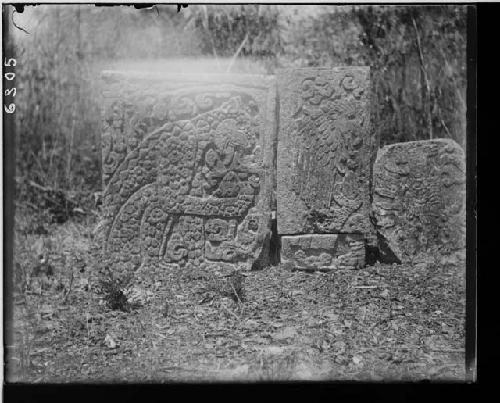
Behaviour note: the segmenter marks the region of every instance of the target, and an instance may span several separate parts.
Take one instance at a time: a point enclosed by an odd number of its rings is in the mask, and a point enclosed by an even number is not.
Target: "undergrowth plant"
[[[245,279],[244,275],[238,271],[234,271],[234,272],[224,277],[220,278],[213,277],[209,282],[209,289],[218,293],[219,295],[233,299],[234,302],[240,302],[244,301],[245,297],[244,279]]]
[[[124,312],[130,312],[132,305],[128,300],[124,292],[127,282],[116,278],[108,267],[105,267],[100,276],[97,287],[107,306],[112,310],[120,310]]]

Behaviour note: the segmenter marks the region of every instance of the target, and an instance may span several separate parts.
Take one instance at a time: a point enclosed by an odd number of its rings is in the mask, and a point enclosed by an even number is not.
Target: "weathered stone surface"
[[[278,82],[280,113],[277,160],[277,217],[279,234],[327,233],[368,233],[371,225],[369,218],[370,204],[370,162],[374,147],[374,141],[370,134],[369,93],[369,67],[342,67],[331,69],[320,69],[314,68],[290,70],[279,74]]]
[[[365,264],[365,242],[362,234],[308,234],[306,235],[282,236],[281,261],[284,266],[292,269],[313,270],[332,270],[338,268],[362,268]]]
[[[212,262],[222,265],[226,263],[239,268],[248,268],[258,259],[269,240],[271,207],[273,154],[271,145],[276,134],[275,99],[276,88],[273,77],[229,75],[169,75],[158,73],[104,72],[103,155],[103,259],[118,274],[130,274],[146,263],[158,262],[184,265],[188,263],[202,265]]]
[[[465,156],[461,147],[451,139],[437,139],[395,144],[382,148],[379,152],[374,167],[374,182],[373,211],[378,231],[385,239],[389,247],[402,262],[413,262],[434,260],[456,252],[465,252]]]

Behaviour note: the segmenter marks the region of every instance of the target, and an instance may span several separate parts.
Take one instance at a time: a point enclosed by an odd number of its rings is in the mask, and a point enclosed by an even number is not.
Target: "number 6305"
[[[14,113],[14,112],[16,108],[14,103],[10,103],[8,106],[4,104],[4,111],[7,113]],[[9,59],[4,61],[4,66],[7,67],[12,67],[16,66],[16,60],[12,58]],[[7,89],[5,90],[4,95],[6,96],[10,96],[15,97],[16,95],[16,89],[14,86],[13,88]],[[13,72],[5,72],[4,75],[5,79],[9,81],[13,81],[15,78],[15,73]]]

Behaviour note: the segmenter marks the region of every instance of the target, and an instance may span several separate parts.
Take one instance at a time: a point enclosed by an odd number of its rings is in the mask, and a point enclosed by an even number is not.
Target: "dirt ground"
[[[17,214],[15,244],[14,334],[16,345],[15,354],[7,365],[7,381],[32,383],[117,382],[162,382],[333,380],[393,381],[444,380],[463,381],[465,376],[465,265],[373,265],[361,270],[340,270],[330,273],[290,271],[278,266],[250,272],[233,283],[227,278],[215,280],[213,275],[196,268],[180,269],[164,266],[146,268],[137,276],[144,279],[123,290],[122,310],[109,308],[110,295],[103,291],[98,277],[93,233],[97,216],[41,227],[33,224],[28,216]]]

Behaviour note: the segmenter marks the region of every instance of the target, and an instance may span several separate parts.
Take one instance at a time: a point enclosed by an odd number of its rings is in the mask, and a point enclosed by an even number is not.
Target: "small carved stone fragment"
[[[403,262],[439,261],[446,256],[465,257],[465,155],[462,148],[450,138],[392,144],[383,148],[379,152],[374,167],[373,214],[376,220],[377,231],[384,237],[394,254]]]
[[[307,235],[281,236],[282,247],[281,252],[281,261],[284,266],[291,269],[312,270],[322,270],[326,271],[340,268],[343,269],[356,269],[365,266],[365,243],[363,235],[359,234],[305,234]]]

